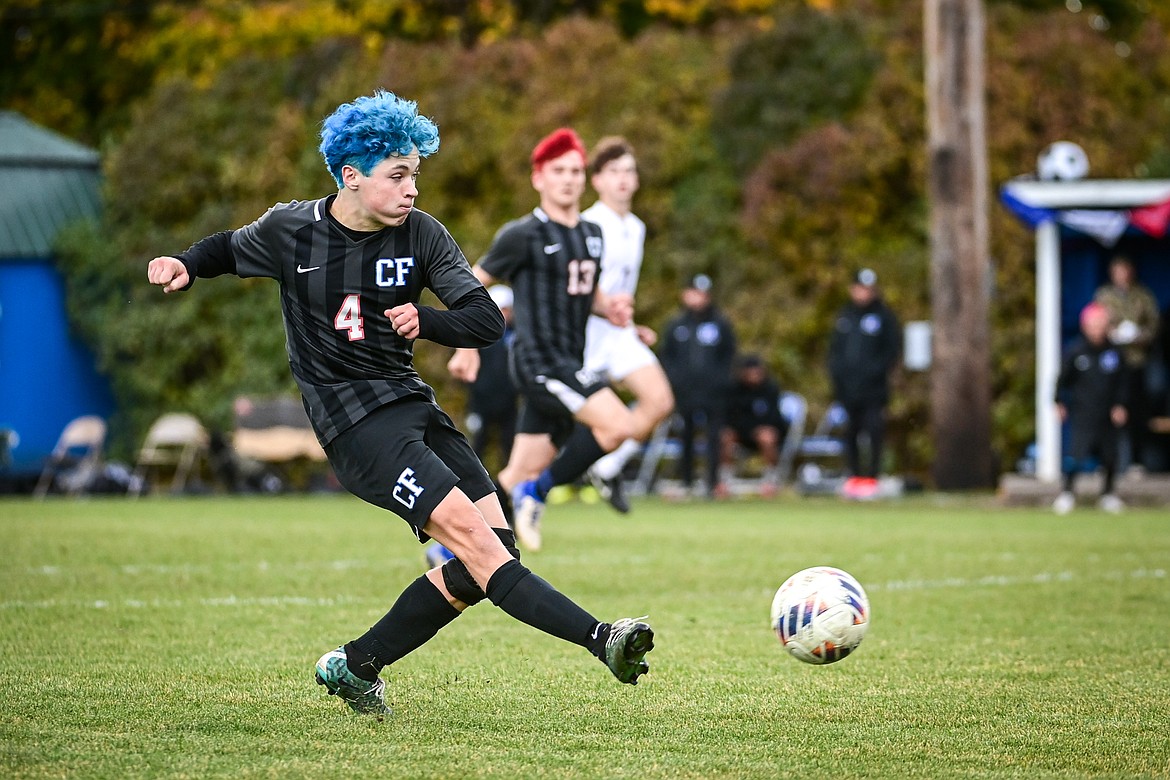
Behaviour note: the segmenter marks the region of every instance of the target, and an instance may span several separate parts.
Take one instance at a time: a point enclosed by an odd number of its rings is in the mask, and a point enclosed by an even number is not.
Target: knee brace
[[[484,599],[486,595],[462,562],[456,558],[452,558],[445,563],[441,570],[444,582],[451,595],[468,605],[473,605]],[[492,528],[507,551],[518,561],[520,557],[520,551],[516,545],[514,533],[509,529]]]
[[[492,528],[505,548],[516,560],[520,560],[521,556],[521,552],[517,546],[514,532],[509,528]]]
[[[486,595],[461,561],[456,558],[451,558],[443,565],[441,570],[444,582],[450,594],[467,605],[473,605],[484,599]]]

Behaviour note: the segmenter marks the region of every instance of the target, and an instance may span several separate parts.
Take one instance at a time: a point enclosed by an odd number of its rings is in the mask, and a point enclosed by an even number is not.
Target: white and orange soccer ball
[[[771,605],[771,625],[781,643],[790,654],[799,660],[811,664],[830,664],[842,659],[858,648],[866,633],[870,618],[870,608],[867,595],[858,581],[845,571],[827,566],[817,566],[800,571],[788,578],[776,592]]]

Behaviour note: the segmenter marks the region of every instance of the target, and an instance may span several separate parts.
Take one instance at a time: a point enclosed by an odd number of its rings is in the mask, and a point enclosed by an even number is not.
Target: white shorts
[[[611,381],[619,382],[640,368],[657,363],[657,356],[638,337],[636,328],[632,324],[623,328],[615,326],[603,318],[593,315],[588,319],[584,365],[586,369],[603,374]]]

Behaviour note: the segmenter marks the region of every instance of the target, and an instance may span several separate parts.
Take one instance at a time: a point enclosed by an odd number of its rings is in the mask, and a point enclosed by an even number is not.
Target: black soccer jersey
[[[513,364],[518,376],[530,378],[559,368],[575,372],[582,367],[587,321],[591,311],[599,273],[603,233],[598,225],[583,220],[571,228],[552,220],[539,207],[531,213],[502,227],[479,265],[493,277],[508,282],[514,289],[514,323]]]
[[[289,361],[317,435],[323,445],[385,403],[417,392],[434,401],[434,393],[413,368],[413,342],[398,335],[384,311],[398,305],[418,302],[424,288],[430,288],[448,308],[466,294],[481,287],[458,246],[443,225],[426,213],[414,209],[402,224],[356,238],[328,217],[331,196],[317,200],[277,204],[255,222],[230,234],[230,245],[235,267],[195,269],[200,277],[231,271],[242,277],[270,277],[279,281]]]

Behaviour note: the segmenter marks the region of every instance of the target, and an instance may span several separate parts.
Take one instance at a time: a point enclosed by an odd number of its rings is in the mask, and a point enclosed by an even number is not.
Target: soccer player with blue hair
[[[649,668],[643,657],[653,647],[652,633],[630,618],[603,624],[524,566],[490,478],[469,444],[413,367],[414,343],[421,338],[452,347],[479,348],[499,340],[505,326],[500,311],[471,270],[460,248],[440,222],[415,207],[420,161],[439,149],[439,129],[410,102],[383,90],[338,107],[322,124],[320,151],[340,189],[320,199],[277,204],[252,224],[206,237],[179,255],[155,257],[148,265],[148,280],[168,293],[189,288],[198,276],[270,277],[279,283],[290,365],[316,433],[341,484],[358,497],[403,517],[421,543],[433,537],[456,556],[413,581],[372,629],[316,661],[316,680],[358,713],[380,717],[389,712],[379,671],[425,643],[469,606],[486,598],[511,616],[545,632],[588,648],[621,682],[633,684]],[[424,289],[431,289],[445,309],[418,305]]]

